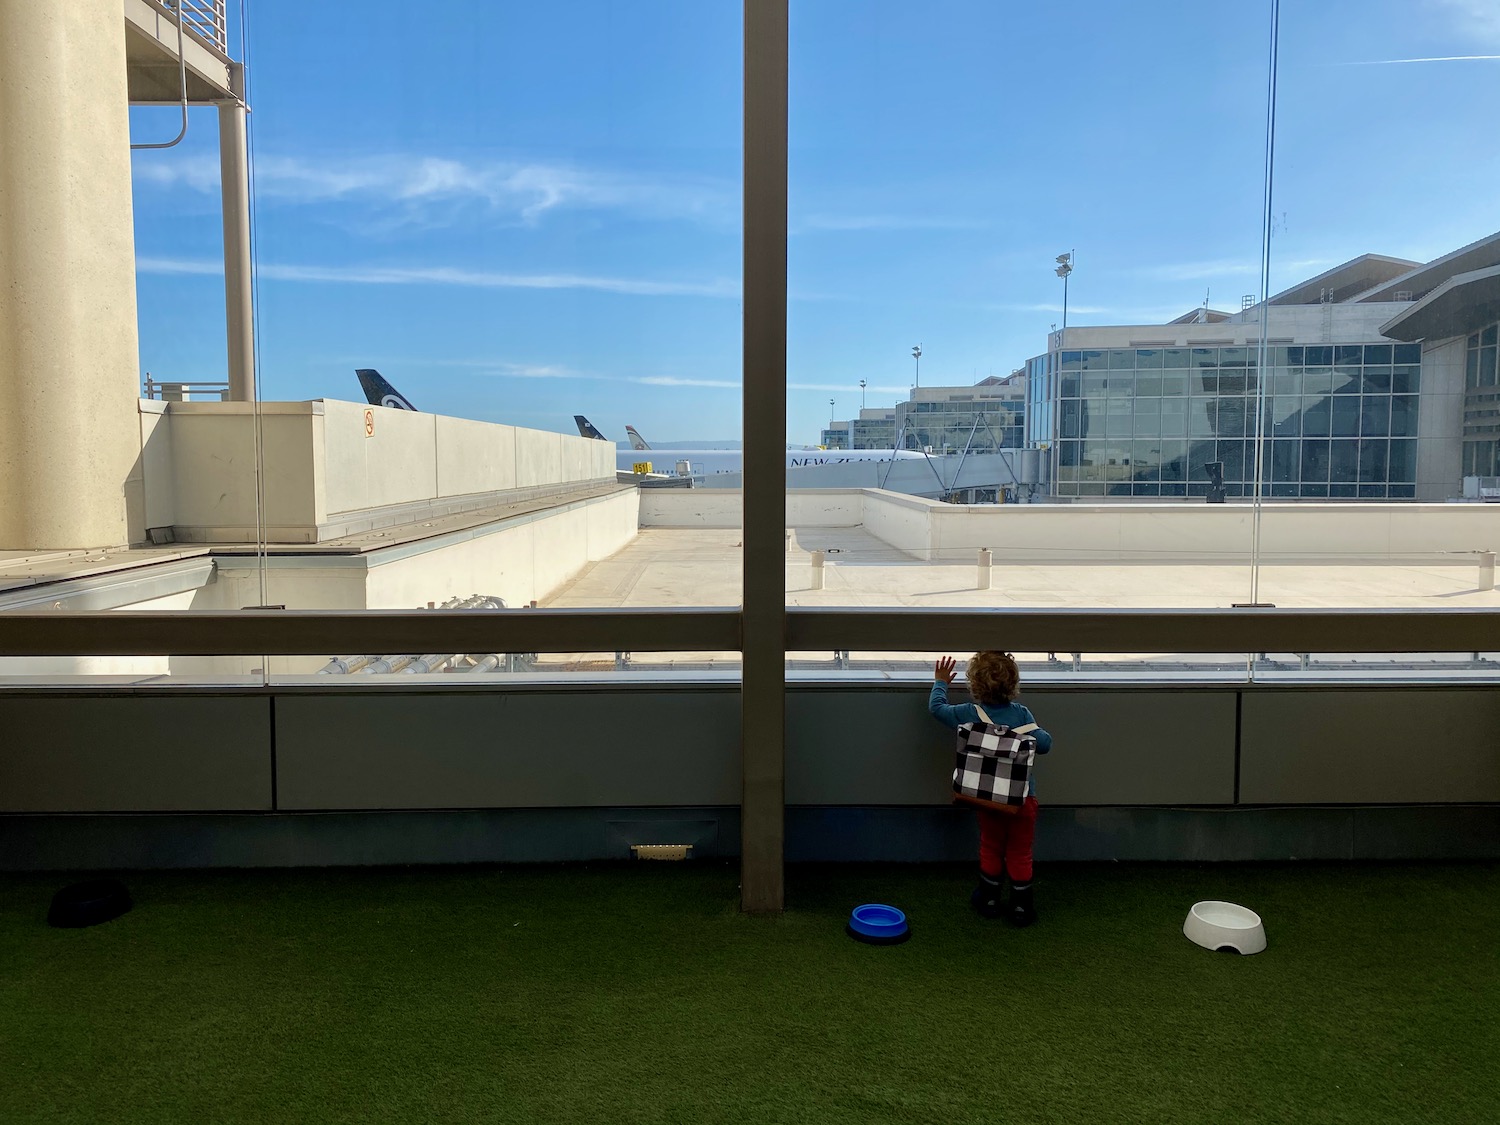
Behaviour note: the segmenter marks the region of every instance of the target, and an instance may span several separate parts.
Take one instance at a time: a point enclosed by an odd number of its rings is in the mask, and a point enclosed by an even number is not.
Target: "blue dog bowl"
[[[868,944],[883,945],[899,944],[910,937],[910,929],[904,913],[898,908],[882,904],[865,904],[853,908],[846,931],[851,938]]]

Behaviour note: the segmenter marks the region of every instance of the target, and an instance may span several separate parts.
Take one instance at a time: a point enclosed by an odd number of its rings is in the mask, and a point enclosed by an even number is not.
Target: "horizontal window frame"
[[[735,606],[612,610],[555,609],[438,611],[410,610],[330,611],[8,613],[0,616],[0,657],[322,655],[334,652],[450,652],[743,651],[742,613]],[[1485,609],[1294,609],[1267,607],[1216,609],[960,609],[950,610],[787,607],[784,627],[785,651],[953,651],[986,649],[1104,653],[1201,652],[1444,652],[1493,650],[1500,611]]]

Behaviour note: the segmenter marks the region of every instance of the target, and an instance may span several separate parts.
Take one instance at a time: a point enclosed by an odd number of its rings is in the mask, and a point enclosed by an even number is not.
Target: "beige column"
[[[140,453],[139,372],[124,21],[119,0],[76,0],[47,4],[0,0],[0,549],[94,548],[126,543],[125,483]]]
[[[223,231],[229,396],[231,401],[252,401],[256,398],[254,352],[249,198],[243,65],[231,63],[231,83],[239,101],[218,104]]]

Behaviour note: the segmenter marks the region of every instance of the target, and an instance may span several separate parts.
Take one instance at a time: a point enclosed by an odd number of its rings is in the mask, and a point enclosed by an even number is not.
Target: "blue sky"
[[[376,366],[424,410],[573,432],[571,415],[582,412],[615,439],[629,422],[655,440],[737,438],[740,430],[741,14],[728,0],[591,0],[552,5],[455,1],[422,9],[381,0],[350,7],[256,0],[249,13],[262,395],[269,399],[360,398],[353,368]],[[1052,257],[1075,248],[1069,324],[1159,322],[1204,301],[1228,309],[1258,290],[1269,3],[1063,1],[1031,6],[986,0],[792,0],[788,439],[811,443],[832,412],[847,418],[866,379],[868,406],[892,404],[912,383],[911,345],[922,343],[922,383],[964,383],[1010,370],[1040,351],[1062,308]],[[1500,74],[1500,56],[1500,2],[1492,0],[1287,0],[1282,7],[1272,290],[1367,251],[1426,259],[1500,229],[1500,147],[1492,143]],[[225,358],[215,111],[198,108],[181,147],[134,154],[142,368],[161,378],[223,378]],[[175,110],[133,109],[133,139],[154,140],[176,131]]]

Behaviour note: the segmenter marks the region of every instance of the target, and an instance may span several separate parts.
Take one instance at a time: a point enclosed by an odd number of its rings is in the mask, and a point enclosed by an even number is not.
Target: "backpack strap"
[[[1039,728],[1039,724],[1033,722],[1025,725],[1009,728],[1010,734],[1019,735],[1026,735]],[[985,724],[993,726],[1001,726],[991,719],[980,704],[974,703],[974,707],[980,718]]]

